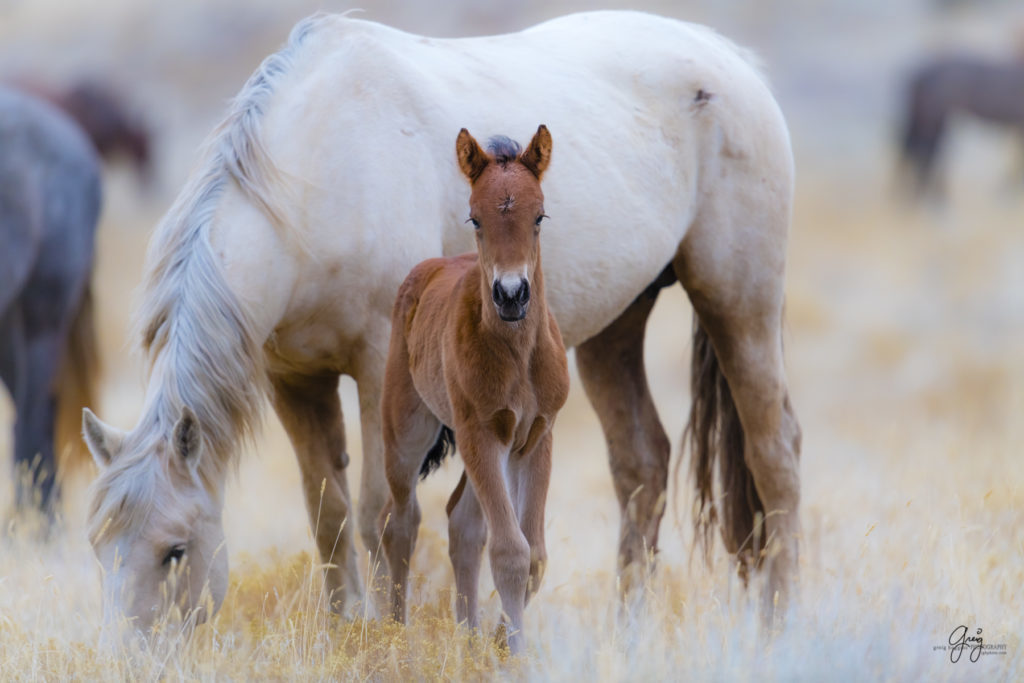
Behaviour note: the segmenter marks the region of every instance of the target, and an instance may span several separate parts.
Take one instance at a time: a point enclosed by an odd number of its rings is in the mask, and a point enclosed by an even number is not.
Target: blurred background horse
[[[938,158],[951,118],[964,113],[995,124],[1008,127],[1024,135],[1024,60],[998,61],[963,55],[939,57],[925,64],[914,73],[906,87],[906,111],[901,150],[903,164],[910,174],[914,192],[921,196],[931,193],[942,194],[943,189],[936,176]]]
[[[21,77],[9,80],[10,86],[48,102],[60,109],[74,120],[86,134],[101,157],[108,162],[126,161],[131,164],[138,178],[144,185],[152,181],[153,165],[151,151],[151,134],[148,127],[122,94],[113,87],[96,79],[82,78],[71,80],[66,86],[54,87],[34,78]]]
[[[16,474],[16,506],[20,509],[36,507],[52,515],[58,494],[57,465],[60,453],[85,452],[78,431],[81,406],[92,403],[97,354],[94,336],[90,280],[92,271],[94,235],[100,210],[101,190],[99,161],[88,139],[73,121],[45,101],[0,86],[0,375],[15,404],[14,459]]]

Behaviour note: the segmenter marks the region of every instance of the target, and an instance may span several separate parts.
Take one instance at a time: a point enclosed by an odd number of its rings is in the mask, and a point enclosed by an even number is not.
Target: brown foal
[[[426,475],[443,458],[453,427],[466,469],[448,504],[450,557],[455,571],[457,620],[477,628],[477,584],[483,548],[490,530],[490,563],[503,611],[502,625],[512,652],[521,651],[523,607],[538,587],[545,566],[544,509],[550,476],[553,421],[566,400],[569,384],[566,355],[556,320],[547,308],[541,265],[539,235],[544,212],[540,180],[549,163],[552,146],[550,133],[542,124],[523,153],[515,142],[503,137],[491,139],[486,153],[464,128],[455,143],[458,163],[471,185],[469,221],[474,227],[478,253],[423,261],[412,270],[400,288],[393,308],[392,331],[383,391],[382,412],[386,475],[392,496],[381,517],[383,544],[391,574],[393,617],[405,621],[407,578],[421,515],[415,493],[417,475]]]

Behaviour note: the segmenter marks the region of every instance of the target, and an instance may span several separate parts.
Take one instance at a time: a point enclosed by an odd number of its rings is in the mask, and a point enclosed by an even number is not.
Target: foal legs
[[[651,397],[644,368],[643,343],[646,323],[655,301],[660,281],[643,293],[606,329],[577,347],[576,360],[583,387],[600,420],[606,441],[615,490],[621,509],[618,563],[624,595],[642,582],[650,558],[657,549],[658,531],[664,510],[670,453],[670,444]]]
[[[511,501],[521,530],[530,550],[528,578],[523,599],[525,605],[539,588],[547,558],[544,537],[544,514],[551,469],[551,452],[552,438],[549,432],[539,441],[532,454],[511,456],[508,468]],[[470,628],[478,628],[477,593],[481,558],[487,535],[487,528],[483,512],[472,485],[465,472],[448,504],[449,522],[449,551],[456,577],[456,613],[458,622],[466,622]]]
[[[421,400],[408,373],[408,360],[406,356],[390,363],[382,401],[382,410],[385,474],[392,495],[381,513],[382,541],[391,577],[392,617],[403,624],[406,618],[407,581],[421,516],[416,494],[416,481],[427,453],[438,437],[442,425]]]
[[[449,554],[454,570],[456,586],[456,618],[459,623],[466,623],[469,628],[475,629],[479,626],[478,603],[478,582],[482,556],[487,536],[486,520],[472,485],[464,472],[447,505],[449,520]]]
[[[338,375],[332,374],[312,377],[272,375],[274,407],[293,444],[300,467],[308,514],[322,561],[331,566],[325,570],[326,586],[332,611],[343,612],[349,600],[358,600],[362,594],[352,530],[352,511],[345,469],[348,463],[340,400],[337,393]]]
[[[544,436],[540,438],[532,453],[511,456],[508,467],[510,491],[521,529],[530,547],[530,560],[529,579],[526,589],[525,599],[527,603],[539,588],[545,568],[547,558],[544,534],[545,509],[551,471],[552,433],[548,431]]]
[[[509,648],[515,654],[523,648],[522,623],[530,576],[531,562],[531,547],[521,528],[503,474],[503,460],[509,457],[506,446],[499,443],[482,428],[458,425],[459,443],[469,480],[472,484],[486,519],[491,538],[489,554],[493,578],[502,603]]]

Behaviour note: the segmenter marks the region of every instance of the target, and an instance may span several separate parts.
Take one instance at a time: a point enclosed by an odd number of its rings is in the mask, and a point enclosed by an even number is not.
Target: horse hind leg
[[[0,342],[4,380],[10,389],[15,406],[16,418],[14,431],[15,505],[19,513],[34,509],[43,513],[49,521],[53,521],[59,496],[54,445],[54,426],[57,398],[54,387],[54,380],[60,364],[61,346],[58,334],[53,330],[30,331],[20,306],[16,303],[8,313],[3,325],[3,338]]]
[[[362,594],[351,522],[352,509],[345,470],[348,463],[341,403],[337,393],[338,378],[336,374],[315,376],[272,376],[274,407],[294,447],[300,468],[308,515],[322,562],[326,565],[325,580],[330,607],[335,612],[344,613]]]
[[[416,543],[421,514],[416,494],[416,484],[427,453],[438,440],[442,425],[420,398],[409,375],[407,355],[390,360],[382,400],[382,410],[384,457],[384,471],[391,495],[381,514],[380,522],[382,543],[390,574],[393,618],[402,624],[406,619],[407,585],[412,554]]]
[[[479,628],[478,595],[478,584],[483,552],[487,537],[486,521],[472,485],[464,472],[447,505],[449,520],[449,554],[455,575],[456,591],[456,618],[458,623],[464,623],[471,629]]]
[[[765,210],[756,221],[736,221],[730,207],[716,213],[713,208],[695,225],[674,262],[675,270],[688,293],[699,320],[694,351],[698,376],[694,378],[696,408],[691,414],[690,434],[695,434],[694,472],[701,501],[711,500],[711,472],[715,458],[723,475],[725,519],[722,536],[729,551],[767,566],[764,614],[770,619],[784,605],[798,570],[800,429],[788,395],[782,352],[782,315],[784,258],[788,212]],[[698,519],[698,528],[713,524],[713,518]],[[744,257],[751,252],[760,255],[755,263]],[[721,246],[725,244],[744,249],[743,253]]]
[[[651,397],[644,366],[643,345],[646,324],[660,289],[676,280],[671,268],[667,268],[660,277],[644,292],[606,329],[577,347],[576,354],[577,367],[586,393],[599,418],[605,438],[614,485],[620,508],[620,527],[618,561],[623,597],[628,596],[645,580],[657,547],[659,525],[664,512],[671,446]]]

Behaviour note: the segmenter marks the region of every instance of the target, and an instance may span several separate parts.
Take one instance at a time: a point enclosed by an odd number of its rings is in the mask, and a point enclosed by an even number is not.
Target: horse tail
[[[744,460],[744,435],[737,409],[710,338],[695,315],[691,367],[691,409],[684,436],[684,443],[688,441],[692,455],[691,472],[696,491],[695,506],[695,544],[700,543],[705,561],[710,561],[713,529],[720,524],[723,541],[730,553],[737,554],[750,548],[757,554],[755,528],[764,517],[764,506],[757,493],[751,473]],[[715,463],[717,459],[723,495],[720,504],[716,506],[713,488]]]
[[[95,391],[100,369],[98,347],[95,333],[93,296],[91,285],[87,284],[69,331],[57,379],[58,394],[54,437],[57,455],[58,471],[62,477],[69,471],[91,459],[81,437],[82,408],[96,406]]]
[[[439,468],[444,458],[455,452],[455,436],[452,429],[443,424],[434,444],[427,453],[419,472],[421,479],[425,479],[434,471]]]

